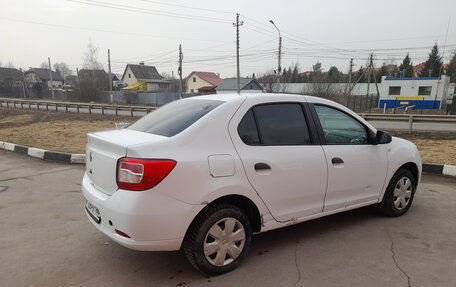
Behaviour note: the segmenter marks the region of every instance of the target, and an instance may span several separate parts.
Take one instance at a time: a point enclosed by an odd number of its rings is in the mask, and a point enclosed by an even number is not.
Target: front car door
[[[313,99],[314,103],[310,105],[317,126],[319,130],[323,149],[326,156],[328,168],[328,181],[327,192],[324,204],[324,212],[361,204],[377,201],[383,189],[387,172],[387,164],[388,158],[386,145],[375,144],[373,138],[374,132],[349,111],[342,107],[331,105],[328,101]]]
[[[302,102],[296,101],[296,97],[291,97],[292,101],[287,101],[287,96],[279,96],[275,102],[268,99],[267,103],[256,97],[248,97],[231,121],[229,127],[233,142],[243,163],[246,174],[250,183],[265,203],[274,218],[278,221],[288,221],[322,212],[324,198],[326,190],[327,172],[326,160],[321,145],[315,142],[317,135],[314,128],[310,129],[309,120],[305,113],[305,101],[303,97]]]

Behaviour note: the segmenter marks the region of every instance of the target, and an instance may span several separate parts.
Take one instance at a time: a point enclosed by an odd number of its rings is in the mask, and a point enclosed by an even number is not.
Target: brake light
[[[140,191],[149,189],[155,186],[163,180],[172,170],[176,164],[176,162],[172,160],[136,159],[138,158],[124,158],[117,161],[117,184],[119,188],[129,190]]]

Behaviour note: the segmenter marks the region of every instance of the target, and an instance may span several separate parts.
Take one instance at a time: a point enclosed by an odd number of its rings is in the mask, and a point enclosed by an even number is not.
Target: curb
[[[0,149],[6,150],[36,158],[44,160],[69,164],[85,164],[85,154],[75,154],[60,152],[50,151],[37,148],[29,147],[6,142],[0,141]],[[456,165],[444,165],[438,164],[422,163],[422,172],[425,173],[440,175],[454,177],[456,177]]]
[[[25,155],[43,160],[69,164],[85,164],[85,154],[75,154],[45,150],[37,148],[29,147],[15,144],[6,142],[0,141],[0,149],[2,149],[15,152],[16,153]]]
[[[423,163],[422,166],[422,172],[427,173],[440,175],[447,176],[456,177],[456,166],[452,165],[448,165],[434,164]]]

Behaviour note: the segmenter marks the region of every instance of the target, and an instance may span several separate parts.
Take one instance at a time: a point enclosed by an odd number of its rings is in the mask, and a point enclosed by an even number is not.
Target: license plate
[[[101,223],[101,217],[99,209],[87,200],[85,200],[85,208],[88,213],[97,224]]]

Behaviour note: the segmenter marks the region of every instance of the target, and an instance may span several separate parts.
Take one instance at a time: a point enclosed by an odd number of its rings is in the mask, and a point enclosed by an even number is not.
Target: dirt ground
[[[110,129],[115,128],[115,123],[130,123],[138,119],[137,117],[85,114],[38,111],[30,111],[0,108],[0,141],[4,141],[22,145],[56,151],[72,153],[85,153],[85,147],[87,139],[86,133],[94,131]]]
[[[115,123],[130,123],[138,119],[137,117],[102,115],[39,111],[34,111],[15,109],[0,108],[0,141],[10,142],[22,145],[50,150],[73,153],[85,153],[86,137],[87,132],[109,129],[115,128]],[[420,151],[423,161],[427,163],[435,163],[456,165],[456,133],[452,132],[420,131],[414,131],[411,136],[405,131],[388,131],[393,135],[407,139],[415,143]]]

